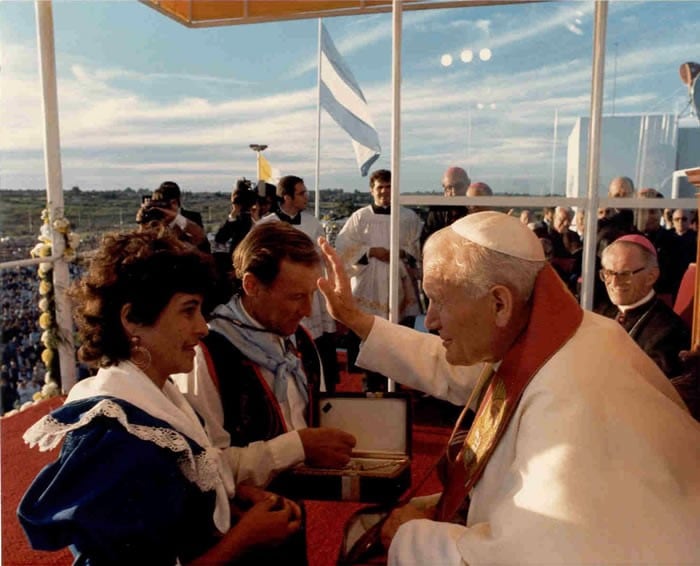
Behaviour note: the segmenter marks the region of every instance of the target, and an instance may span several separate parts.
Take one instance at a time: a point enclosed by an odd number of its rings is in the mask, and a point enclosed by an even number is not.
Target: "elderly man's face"
[[[442,181],[443,194],[450,197],[459,196],[464,196],[466,193],[468,182],[466,182],[454,172],[448,171],[443,178]]]
[[[661,217],[662,211],[659,209],[647,209],[642,211],[641,211],[646,218],[644,227],[646,232],[653,232],[657,230],[661,227]]]
[[[532,212],[529,210],[522,210],[520,214],[520,221],[524,224],[528,224],[532,222]]]
[[[496,328],[489,302],[480,298],[474,299],[465,297],[464,291],[449,284],[427,271],[423,283],[424,290],[430,301],[425,321],[426,328],[438,332],[443,342],[446,359],[451,365],[470,365],[484,361],[493,361],[494,335]]]
[[[632,196],[633,190],[626,181],[622,179],[616,178],[610,183],[609,188],[609,196],[613,198],[624,198]]]
[[[571,217],[568,211],[564,209],[556,209],[553,222],[553,227],[557,232],[562,234],[568,231],[571,221]]]
[[[604,281],[611,302],[615,305],[631,305],[643,299],[651,290],[658,277],[658,268],[652,268],[646,267],[644,256],[640,248],[635,245],[626,245],[618,244],[606,249],[601,259],[603,273],[607,272],[607,276]]]
[[[672,218],[673,226],[677,234],[682,235],[689,230],[689,217],[686,211],[681,209],[678,209],[673,212]]]
[[[302,318],[310,315],[313,296],[316,291],[316,281],[321,275],[320,265],[310,266],[304,264],[283,260],[277,277],[271,285],[265,286],[252,276],[251,288],[244,287],[246,294],[244,304],[250,315],[266,328],[282,336],[292,335],[297,329]]]
[[[477,185],[470,185],[466,192],[466,196],[471,197],[489,196],[489,194],[484,190]],[[490,207],[479,205],[469,205],[467,208],[470,213],[474,213],[484,211],[488,211]]]

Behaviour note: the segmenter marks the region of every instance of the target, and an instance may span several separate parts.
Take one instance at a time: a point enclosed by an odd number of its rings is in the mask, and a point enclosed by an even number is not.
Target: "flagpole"
[[[261,169],[261,152],[267,149],[268,145],[264,144],[249,144],[250,149],[252,149],[256,154],[256,173],[257,177],[256,182],[260,182],[262,174]]]
[[[399,263],[400,227],[400,194],[401,118],[400,114],[401,104],[401,53],[402,31],[402,12],[403,8],[401,0],[393,0],[392,7],[392,112],[391,127],[392,131],[391,152],[391,170],[392,174],[391,191],[390,246],[390,269],[389,288],[390,322],[399,323],[398,309],[399,303]],[[395,383],[393,379],[388,379],[388,392],[395,392]]]
[[[320,166],[321,124],[321,103],[320,99],[321,93],[321,66],[322,62],[321,51],[322,18],[318,18],[318,48],[317,71],[317,124],[316,153],[315,176],[315,202],[314,213],[316,218],[320,219]]]

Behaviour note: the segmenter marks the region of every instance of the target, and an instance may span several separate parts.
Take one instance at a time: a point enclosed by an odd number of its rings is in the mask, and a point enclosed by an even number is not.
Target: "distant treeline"
[[[152,194],[150,190],[128,188],[118,191],[83,191],[78,186],[64,192],[64,215],[72,224],[73,230],[83,235],[98,235],[107,231],[125,229],[135,226],[135,217],[143,196]],[[23,237],[37,235],[41,224],[41,212],[46,206],[46,192],[37,190],[0,190],[0,237]],[[207,232],[215,231],[225,219],[230,209],[230,194],[226,192],[184,192],[183,207],[201,212]],[[321,217],[340,218],[350,215],[356,209],[369,203],[371,198],[369,193],[357,191],[349,194],[341,189],[321,189]],[[312,191],[309,206],[313,208],[314,196]]]

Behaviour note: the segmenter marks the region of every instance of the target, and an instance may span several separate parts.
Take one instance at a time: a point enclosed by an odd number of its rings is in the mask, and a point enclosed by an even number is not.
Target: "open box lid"
[[[341,429],[354,435],[357,441],[354,453],[381,453],[402,456],[411,455],[411,405],[409,396],[401,393],[322,393],[319,398],[319,426]]]

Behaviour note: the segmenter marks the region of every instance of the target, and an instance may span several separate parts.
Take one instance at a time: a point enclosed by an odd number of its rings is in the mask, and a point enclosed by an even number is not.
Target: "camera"
[[[146,224],[155,221],[162,221],[165,217],[164,213],[158,209],[165,208],[169,208],[169,201],[151,199],[146,197],[142,200],[142,205],[137,214],[136,221],[140,224]]]
[[[247,190],[254,190],[257,188],[253,185],[252,181],[247,179],[244,177],[236,180],[236,185],[234,190],[235,192]]]

